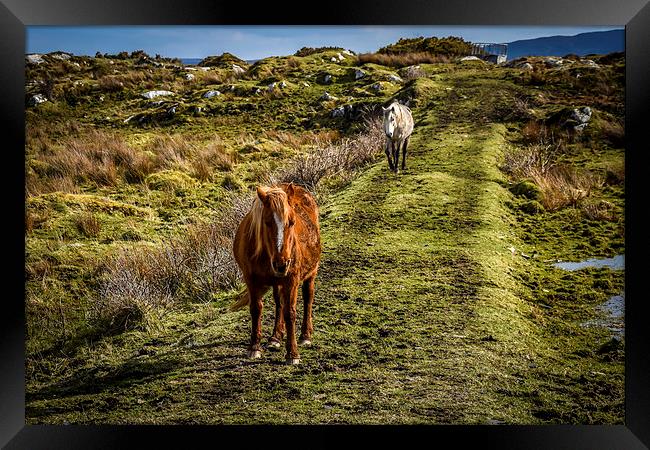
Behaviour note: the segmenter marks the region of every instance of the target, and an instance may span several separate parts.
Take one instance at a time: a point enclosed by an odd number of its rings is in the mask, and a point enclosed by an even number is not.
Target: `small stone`
[[[30,106],[36,106],[47,101],[47,99],[44,95],[40,94],[36,94],[29,99],[28,104]]]
[[[319,98],[322,100],[328,101],[337,100],[338,98],[333,96],[327,92],[326,92]]]
[[[162,90],[157,90],[153,91],[149,91],[142,94],[141,94],[143,98],[150,99],[154,98],[158,96],[163,96],[174,95],[174,93],[170,91]]]
[[[211,98],[215,96],[220,96],[221,94],[221,92],[217,90],[208,90],[203,96],[203,98]]]

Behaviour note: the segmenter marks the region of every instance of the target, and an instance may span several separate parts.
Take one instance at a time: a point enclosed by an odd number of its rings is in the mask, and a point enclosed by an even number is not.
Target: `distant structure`
[[[507,52],[508,44],[490,43],[472,43],[471,55],[496,64],[500,64],[506,62],[507,58]]]

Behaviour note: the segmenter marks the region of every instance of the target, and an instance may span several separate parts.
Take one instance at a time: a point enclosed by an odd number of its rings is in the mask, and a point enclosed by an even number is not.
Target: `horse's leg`
[[[263,304],[263,299],[264,291],[258,288],[253,288],[248,285],[248,290],[250,297],[250,310],[252,322],[251,338],[248,355],[249,358],[261,358],[261,353],[260,343],[261,339],[261,323]]]
[[[313,330],[312,317],[312,308],[314,296],[314,292],[315,276],[304,281],[302,287],[302,292],[304,305],[302,329],[301,333],[300,342],[301,345],[310,345]]]
[[[402,170],[404,170],[406,169],[406,165],[407,145],[408,147],[410,137],[406,137],[402,145]]]
[[[283,310],[283,305],[281,301],[278,287],[274,285],[273,290],[273,296],[275,303],[275,323],[273,333],[269,341],[269,347],[276,348],[280,348],[284,333],[285,329]]]
[[[390,170],[393,171],[392,152],[392,142],[389,138],[386,141],[385,151],[388,161]]]
[[[393,147],[394,167],[394,172],[398,174],[399,166],[399,153],[401,145],[395,145],[395,143]]]
[[[300,360],[297,344],[295,331],[296,311],[298,284],[297,280],[290,278],[280,287],[281,300],[283,303],[283,308],[286,331],[286,349],[287,351],[286,360],[288,364],[298,364]]]

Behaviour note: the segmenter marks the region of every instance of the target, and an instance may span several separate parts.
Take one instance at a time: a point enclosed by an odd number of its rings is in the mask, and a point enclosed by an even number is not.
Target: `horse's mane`
[[[253,256],[256,257],[262,252],[264,239],[263,230],[263,212],[264,206],[259,196],[256,197],[251,210],[251,223],[248,231],[249,237],[254,243],[254,251]],[[284,224],[287,225],[289,212],[288,205],[288,200],[286,192],[281,187],[270,187],[265,189],[270,208],[277,213]]]

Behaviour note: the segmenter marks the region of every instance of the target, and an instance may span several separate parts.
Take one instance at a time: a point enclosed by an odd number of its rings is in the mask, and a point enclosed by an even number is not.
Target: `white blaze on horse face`
[[[277,232],[277,239],[276,243],[278,252],[281,252],[283,243],[284,231],[284,225],[277,213],[274,213],[274,219],[276,224]]]
[[[386,114],[385,113],[384,120],[384,127],[385,133],[388,137],[392,138],[394,133],[395,123],[394,114],[392,110]]]

